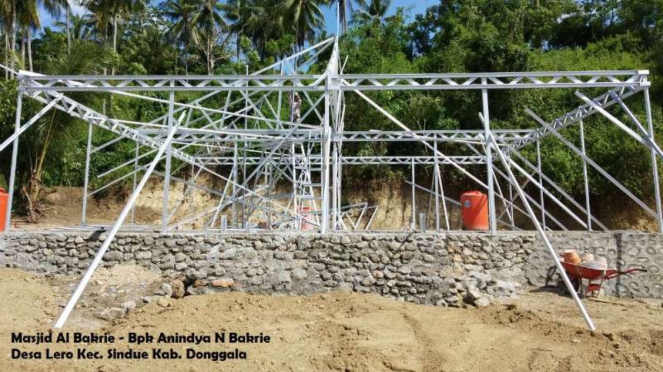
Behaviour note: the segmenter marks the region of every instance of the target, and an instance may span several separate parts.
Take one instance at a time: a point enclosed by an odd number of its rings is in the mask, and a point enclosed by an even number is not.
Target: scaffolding
[[[132,182],[134,192],[112,229],[115,233],[128,217],[132,228],[151,228],[134,224],[135,202],[147,179],[157,174],[164,181],[160,232],[195,230],[210,233],[244,230],[285,230],[312,229],[322,234],[340,230],[370,229],[378,208],[365,202],[343,205],[342,180],[345,165],[399,165],[411,168],[412,208],[411,230],[417,229],[416,190],[430,195],[436,230],[451,230],[450,209],[460,204],[444,193],[444,176],[450,169],[465,176],[488,194],[490,234],[495,234],[498,228],[521,229],[514,216],[520,212],[540,233],[562,274],[561,266],[545,235],[546,230],[567,228],[563,221],[572,221],[584,230],[607,229],[591,212],[588,173],[590,167],[609,181],[658,222],[659,232],[663,232],[663,223],[657,162],[663,153],[654,138],[647,71],[594,71],[424,74],[345,74],[337,37],[332,37],[253,73],[237,76],[50,76],[18,71],[18,98],[15,133],[0,145],[0,151],[13,145],[8,202],[12,204],[20,136],[50,110],[60,110],[89,124],[85,169],[85,179],[81,228],[99,228],[87,223],[87,202],[96,194],[122,182]],[[368,91],[473,90],[481,93],[481,107],[477,107],[483,130],[411,130],[405,118],[398,118],[369,97]],[[583,119],[595,114],[601,115],[650,151],[655,204],[654,210],[586,154]],[[525,109],[535,127],[528,129],[508,130],[491,128],[489,100],[491,90],[554,89],[576,89],[579,106],[549,123],[529,109]],[[582,159],[585,199],[581,204],[542,171],[540,141],[552,135]],[[166,112],[146,119],[122,118],[81,104],[72,93],[82,93],[147,101]],[[355,95],[400,130],[345,131],[345,95]],[[407,142],[425,147],[426,156],[344,156],[343,145],[356,142]],[[135,144],[135,157],[98,174],[90,174],[91,156],[123,141]],[[182,204],[195,194],[204,194],[215,200],[214,205],[183,215]],[[646,123],[642,123],[624,101],[640,92],[644,97]],[[24,123],[21,119],[24,97],[44,104],[43,109]],[[432,167],[433,181],[429,188],[416,182],[417,167]],[[570,141],[560,131],[578,123],[580,134],[580,148]],[[172,182],[184,184],[186,191],[174,204],[169,194]],[[114,138],[93,147],[93,136],[99,129],[114,134]],[[606,110],[616,104],[630,120],[630,126]],[[591,99],[579,89],[600,88],[604,93]],[[523,149],[535,147],[536,164],[523,155]],[[466,149],[461,153],[444,153],[440,144]],[[324,72],[314,73],[322,57],[328,58]],[[11,228],[11,207],[7,212],[5,231]],[[91,177],[95,177],[102,184],[92,189]],[[591,329],[593,324],[576,297]],[[156,170],[156,164],[164,162],[163,172]],[[215,180],[218,188],[208,186],[210,178]],[[536,193],[523,191],[525,187],[536,189]],[[102,245],[98,258],[105,252]]]

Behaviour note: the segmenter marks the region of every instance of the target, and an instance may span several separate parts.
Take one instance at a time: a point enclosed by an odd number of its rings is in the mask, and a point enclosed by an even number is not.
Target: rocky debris
[[[170,301],[162,297],[158,299],[156,303],[160,307],[166,308],[171,306]]]
[[[130,300],[123,302],[120,306],[126,315],[127,314],[134,310],[135,310],[137,305],[135,301],[131,300]]]
[[[170,284],[172,291],[171,297],[175,299],[179,299],[185,296],[185,287],[184,283],[180,280],[173,280]]]
[[[224,279],[219,279],[212,281],[211,286],[217,288],[229,288],[233,286],[235,280],[227,278],[222,278]]]
[[[170,284],[166,283],[163,283],[161,287],[161,294],[166,297],[172,297],[173,293],[173,290]]]
[[[99,318],[108,321],[110,321],[122,318],[126,315],[126,313],[124,309],[117,307],[109,307],[111,308],[106,308],[102,310],[97,315]]]
[[[473,285],[467,288],[467,294],[465,300],[470,304],[475,306],[479,308],[488,306],[491,304],[492,300],[490,296],[485,294],[475,286]]]

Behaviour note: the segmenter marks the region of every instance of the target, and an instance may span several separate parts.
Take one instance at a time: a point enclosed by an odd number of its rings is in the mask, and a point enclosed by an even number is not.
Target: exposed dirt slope
[[[130,331],[197,333],[209,334],[215,331],[264,333],[272,336],[272,343],[240,346],[248,352],[248,360],[218,362],[195,360],[153,361],[77,361],[73,363],[57,361],[13,361],[8,359],[10,332],[20,330],[30,332],[48,330],[66,291],[55,291],[53,285],[67,282],[40,278],[15,270],[2,269],[0,276],[0,334],[1,346],[0,370],[41,371],[257,371],[524,371],[663,371],[663,309],[660,304],[631,301],[586,301],[601,332],[587,332],[571,300],[553,293],[530,293],[511,306],[497,305],[482,310],[437,308],[398,302],[372,295],[339,292],[305,297],[272,297],[235,293],[189,296],[179,300],[169,300],[170,307],[162,307],[153,302],[130,313],[128,317],[114,322],[97,322],[98,331],[109,331],[118,336]],[[74,331],[86,328],[81,317],[67,328]],[[180,351],[191,345],[166,345]],[[92,349],[106,351],[107,347],[93,345]],[[213,350],[208,344],[197,349]],[[112,281],[112,275],[107,275],[103,281]],[[126,348],[127,344],[121,343],[115,347]],[[154,345],[137,347],[148,349]]]

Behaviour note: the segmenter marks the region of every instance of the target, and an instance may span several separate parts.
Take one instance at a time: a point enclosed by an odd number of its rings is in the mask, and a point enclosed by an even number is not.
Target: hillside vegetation
[[[83,0],[87,14],[74,16],[66,0],[0,0],[0,22],[5,46],[0,56],[8,67],[50,74],[245,74],[246,65],[253,72],[328,36],[322,10],[339,2],[342,15],[341,55],[348,57],[344,73],[494,72],[512,71],[650,69],[654,123],[658,137],[663,136],[663,0],[442,0],[419,15],[406,8],[390,11],[390,1],[314,0],[166,0],[156,4],[140,0]],[[83,185],[87,125],[59,112],[49,112],[21,138],[17,189],[22,191],[15,205],[35,220],[39,219],[42,187],[59,185],[76,186]],[[369,96],[414,129],[479,129],[480,93],[472,91],[436,92],[400,92],[375,92]],[[595,115],[585,121],[587,153],[637,195],[649,200],[653,197],[650,159],[647,150],[605,119]],[[560,116],[583,103],[568,90],[491,91],[491,122],[494,128],[534,128],[538,125],[523,112],[528,107],[548,121]],[[581,159],[550,137],[542,142],[543,172],[578,199],[583,196]],[[162,105],[118,97],[79,95],[75,99],[124,119],[137,120],[165,112]],[[389,120],[352,95],[347,95],[346,130],[397,130]],[[7,72],[0,84],[0,138],[7,138],[14,130],[17,81]],[[405,143],[370,143],[346,145],[345,155],[399,155],[424,154],[426,148]],[[356,186],[368,179],[390,181],[410,172],[405,168],[373,167],[344,167],[346,184]],[[92,175],[134,158],[134,144],[121,142],[92,156],[91,171]],[[620,195],[617,189],[590,169],[592,198]],[[474,186],[463,176],[445,168],[445,181],[458,190]],[[644,123],[644,101],[639,94],[626,102]],[[29,99],[24,101],[22,121],[30,119],[42,107]],[[1,183],[8,179],[9,149],[0,158]],[[62,21],[38,32],[47,12]],[[580,140],[577,126],[562,131],[575,144]],[[113,137],[99,130],[94,135],[95,146]],[[310,69],[311,74],[323,70],[326,55]],[[609,111],[627,123],[629,118],[615,106]],[[590,97],[604,92],[589,89],[582,91]],[[534,161],[533,147],[523,153]],[[440,150],[457,153],[463,149],[450,147]],[[482,175],[482,166],[470,169]],[[423,176],[431,171],[420,169]],[[103,181],[93,178],[92,184]]]

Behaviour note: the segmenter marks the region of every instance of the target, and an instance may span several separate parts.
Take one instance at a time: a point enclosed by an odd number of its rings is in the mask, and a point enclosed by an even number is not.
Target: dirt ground
[[[510,304],[493,305],[484,309],[452,309],[403,303],[373,295],[339,292],[307,296],[265,296],[234,292],[187,296],[179,300],[153,301],[130,312],[126,317],[110,321],[94,316],[98,309],[127,299],[104,293],[140,296],[151,291],[160,280],[153,274],[131,266],[118,266],[110,270],[102,270],[96,274],[83,299],[82,306],[76,309],[64,331],[105,332],[120,336],[133,332],[196,334],[212,335],[216,332],[262,333],[273,338],[268,344],[181,344],[137,345],[119,341],[112,345],[90,344],[88,350],[106,352],[109,348],[147,350],[155,347],[172,348],[183,354],[187,347],[202,351],[241,349],[247,353],[247,359],[219,361],[189,359],[133,361],[129,360],[25,360],[10,360],[10,349],[16,346],[26,351],[43,349],[43,345],[10,344],[11,332],[47,332],[61,310],[77,278],[37,276],[13,269],[0,269],[0,371],[95,371],[99,372],[154,371],[442,371],[663,371],[663,308],[660,301],[639,301],[610,299],[586,300],[589,311],[599,328],[598,332],[588,332],[571,299],[553,292],[533,291]],[[53,344],[51,350],[66,350],[89,346]]]

